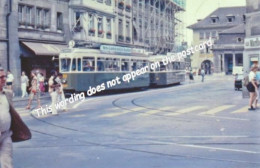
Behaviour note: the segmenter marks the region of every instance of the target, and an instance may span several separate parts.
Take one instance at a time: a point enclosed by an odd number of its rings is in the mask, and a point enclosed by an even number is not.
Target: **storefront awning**
[[[50,44],[42,43],[25,42],[21,42],[36,54],[35,55],[52,56],[56,56],[60,54],[58,53],[60,53],[62,49],[68,48],[67,45]]]
[[[251,59],[250,60],[254,62],[254,61],[258,61],[258,58],[256,57],[251,57]]]

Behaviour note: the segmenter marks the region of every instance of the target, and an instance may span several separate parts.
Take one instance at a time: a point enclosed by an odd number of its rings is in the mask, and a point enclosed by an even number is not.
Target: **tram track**
[[[184,143],[182,144],[174,143],[171,141],[160,139],[160,137],[147,138],[145,137],[141,138],[131,137],[125,137],[114,134],[106,134],[87,130],[83,130],[53,123],[45,119],[41,119],[31,115],[32,118],[37,121],[55,128],[58,128],[77,133],[84,134],[103,136],[113,137],[117,139],[144,142],[143,144],[129,143],[102,143],[93,141],[85,140],[81,140],[77,138],[66,137],[58,135],[51,134],[45,131],[41,131],[33,129],[30,129],[34,132],[41,134],[46,135],[50,137],[61,139],[76,140],[82,144],[78,145],[61,145],[61,147],[68,146],[82,147],[83,146],[97,146],[106,148],[110,149],[114,149],[127,151],[134,152],[143,153],[165,157],[169,157],[173,159],[182,158],[189,158],[204,160],[210,160],[222,162],[227,162],[248,164],[255,165],[260,165],[260,162],[255,162],[242,160],[223,159],[214,157],[205,157],[196,155],[188,154],[172,154],[165,152],[157,152],[146,150],[136,149],[135,146],[146,145],[155,145],[159,146],[172,145],[180,145],[179,147],[183,147],[181,145],[191,145],[190,143]],[[141,107],[148,110],[160,110],[161,112],[168,113],[173,112],[166,110],[161,110],[157,108],[148,107],[137,102],[141,97],[145,97],[141,95],[144,93],[138,93],[135,98],[128,101],[135,107]],[[129,95],[124,95],[112,100],[112,105],[117,108],[124,110],[129,110],[138,113],[145,113],[145,112],[133,110],[126,107],[120,105],[120,101],[125,98],[129,98]],[[231,143],[224,142],[220,143],[192,143],[192,145],[259,145],[258,143],[241,143],[237,142]],[[178,121],[187,122],[191,122],[202,121],[193,118],[192,121],[181,117],[171,116],[167,116],[159,114],[152,114],[150,115],[161,117],[173,118],[174,119],[178,118]],[[161,90],[154,90],[156,91],[150,94],[157,94],[158,92],[162,93]],[[173,93],[172,89],[167,89],[163,93],[167,93],[171,90]],[[42,146],[42,148],[46,148],[47,146]],[[51,147],[60,147],[58,146],[49,146]],[[249,137],[252,138],[260,138],[258,137]],[[34,148],[32,147],[23,147],[26,148]],[[76,112],[84,110],[82,109]],[[202,120],[205,122],[206,120]],[[37,147],[41,148],[41,146]],[[174,138],[174,136],[171,137]]]
[[[126,151],[127,151],[150,154],[165,157],[169,157],[173,159],[180,158],[190,158],[204,160],[210,160],[222,162],[226,162],[239,163],[247,164],[260,165],[260,162],[252,162],[240,160],[224,159],[215,158],[211,157],[205,157],[193,155],[186,155],[172,154],[160,152],[155,152],[146,150],[134,149],[126,146],[130,146],[145,145],[158,145],[156,146],[165,145],[172,145],[167,143],[166,141],[161,141],[157,139],[136,138],[130,137],[132,138],[126,137],[116,136],[116,139],[117,138],[125,140],[131,140],[144,141],[144,144],[135,144],[127,143],[129,144],[116,143],[112,144],[106,143],[100,143],[91,141],[83,140],[79,140],[77,139],[78,142],[83,143],[79,145],[68,145],[71,146],[79,147],[86,146],[96,146],[103,147],[111,149],[118,149]],[[115,135],[103,134],[90,131],[81,130],[64,126],[63,126],[46,121],[32,116],[35,119],[47,125],[53,126],[54,127],[63,129],[68,130],[73,132],[93,134],[103,136],[108,136],[115,137]],[[50,134],[45,132],[36,130],[31,131],[46,135],[56,138],[62,139],[67,138],[69,137],[65,137],[57,135]],[[199,143],[196,145],[210,145],[207,143]],[[220,143],[217,145],[229,145],[231,144],[225,143]],[[47,146],[42,146],[42,148],[44,148],[49,147]],[[243,144],[248,146],[248,143]],[[72,138],[71,138],[71,140],[76,140]],[[64,145],[60,146],[64,148]],[[197,143],[193,143],[193,145],[196,144]],[[51,147],[56,147],[54,146],[49,146]]]

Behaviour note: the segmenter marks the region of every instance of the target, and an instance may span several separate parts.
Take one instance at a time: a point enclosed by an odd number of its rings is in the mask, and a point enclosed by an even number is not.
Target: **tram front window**
[[[60,65],[61,69],[61,72],[66,72],[70,71],[71,59],[61,59],[61,67]]]

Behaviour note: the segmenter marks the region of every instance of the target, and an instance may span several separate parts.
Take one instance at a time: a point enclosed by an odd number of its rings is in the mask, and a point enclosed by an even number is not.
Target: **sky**
[[[246,0],[186,0],[186,11],[184,15],[185,22],[185,27],[186,27],[197,22],[198,19],[202,19],[206,17],[215,10],[220,7],[239,6],[245,6],[246,4]],[[185,33],[189,44],[192,44],[192,30],[188,29],[183,33]]]

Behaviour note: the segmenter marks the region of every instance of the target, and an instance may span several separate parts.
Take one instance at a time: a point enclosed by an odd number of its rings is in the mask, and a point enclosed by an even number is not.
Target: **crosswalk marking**
[[[142,107],[136,107],[138,108],[134,108],[127,110],[123,110],[123,111],[111,113],[102,115],[99,117],[106,117],[104,118],[108,117],[107,118],[119,116],[124,114],[137,111],[145,109]]]
[[[150,110],[150,111],[143,113],[142,113],[137,116],[147,116],[161,112],[160,110]]]
[[[248,112],[248,108],[250,107],[246,106],[244,107],[239,109],[232,112],[232,114],[241,113],[247,113]]]
[[[179,110],[173,113],[166,114],[169,116],[173,116],[180,115],[182,114],[191,112],[197,110],[205,108],[205,106],[195,106],[191,107]]]
[[[224,106],[220,106],[213,109],[209,110],[205,112],[200,113],[200,115],[213,115],[217,113],[225,110],[231,108],[235,106],[233,105],[222,105]]]

